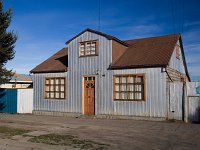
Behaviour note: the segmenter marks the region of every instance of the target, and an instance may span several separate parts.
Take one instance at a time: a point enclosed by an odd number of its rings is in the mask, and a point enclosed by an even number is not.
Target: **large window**
[[[66,95],[65,96],[66,91],[65,86],[66,88],[65,83],[65,78],[45,78],[45,98],[48,99],[65,99],[65,97]]]
[[[114,78],[114,99],[117,100],[135,100],[137,101],[141,100],[145,100],[145,76],[143,75],[115,75]]]
[[[97,44],[98,46],[97,42],[98,43],[97,41],[88,41],[86,42],[81,42],[79,46],[79,56],[90,56],[97,55],[97,51],[98,47]]]

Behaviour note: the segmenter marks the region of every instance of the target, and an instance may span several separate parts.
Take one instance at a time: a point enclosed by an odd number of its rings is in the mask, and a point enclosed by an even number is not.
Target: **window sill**
[[[44,98],[44,100],[68,100],[65,98]]]
[[[141,99],[143,100],[130,99],[114,99],[114,101],[129,101],[142,102],[147,100]]]
[[[79,58],[90,57],[99,56],[96,54],[94,55],[89,55],[79,56]]]

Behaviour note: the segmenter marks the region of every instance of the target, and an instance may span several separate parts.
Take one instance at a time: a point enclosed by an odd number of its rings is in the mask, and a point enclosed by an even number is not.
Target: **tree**
[[[3,5],[2,0],[0,0],[0,84],[2,84],[8,82],[9,80],[13,75],[12,70],[7,70],[5,66],[8,61],[14,58],[15,53],[14,49],[16,40],[17,40],[17,35],[12,31],[7,31],[7,29],[9,26],[11,22],[12,16],[12,11],[10,7],[7,11],[3,11]]]

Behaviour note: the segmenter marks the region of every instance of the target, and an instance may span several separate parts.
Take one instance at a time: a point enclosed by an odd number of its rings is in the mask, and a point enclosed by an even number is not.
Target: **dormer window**
[[[85,42],[81,42],[79,45],[79,56],[93,56],[97,55],[98,44],[97,43],[99,42],[95,41],[89,41]]]

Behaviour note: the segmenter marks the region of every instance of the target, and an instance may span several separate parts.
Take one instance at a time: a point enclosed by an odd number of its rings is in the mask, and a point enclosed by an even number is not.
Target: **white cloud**
[[[196,21],[192,22],[186,22],[184,25],[187,27],[200,25],[200,21]]]

